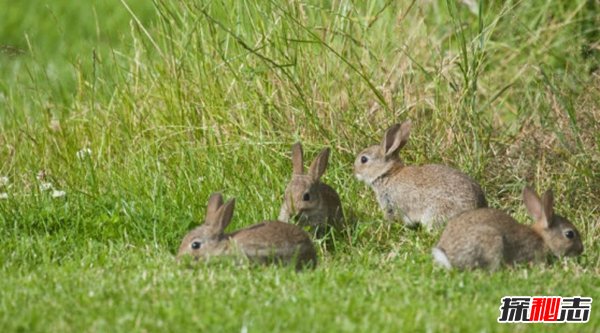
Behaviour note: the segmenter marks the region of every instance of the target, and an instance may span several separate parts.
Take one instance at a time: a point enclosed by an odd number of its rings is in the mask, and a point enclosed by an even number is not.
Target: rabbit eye
[[[190,245],[193,250],[197,250],[200,249],[200,248],[202,244],[200,241],[195,241],[190,244],[192,245]]]
[[[363,164],[367,162],[368,162],[368,158],[366,156],[362,156],[361,159],[361,163]]]
[[[303,201],[310,201],[310,197],[309,193],[305,193],[303,196]]]
[[[575,236],[575,234],[573,230],[568,230],[563,234],[565,234],[565,238],[566,237],[569,239],[573,239]]]

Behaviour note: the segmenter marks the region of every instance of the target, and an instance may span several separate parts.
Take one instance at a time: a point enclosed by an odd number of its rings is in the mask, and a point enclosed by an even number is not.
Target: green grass
[[[3,332],[40,331],[368,331],[598,331],[600,323],[596,306],[588,325],[502,325],[495,323],[502,295],[583,295],[600,299],[600,228],[600,58],[598,46],[599,7],[595,1],[543,2],[492,1],[476,15],[460,2],[444,1],[302,1],[98,1],[76,3],[68,1],[18,3],[0,0],[0,61],[0,174],[10,180],[0,188],[9,198],[0,200],[0,326]],[[522,222],[529,222],[519,196],[524,184],[555,191],[558,212],[570,218],[583,233],[584,256],[547,265],[507,269],[494,273],[445,271],[433,266],[429,252],[441,232],[411,231],[384,221],[371,191],[352,177],[354,154],[378,140],[389,125],[410,118],[414,122],[413,136],[401,155],[409,164],[444,163],[466,171],[482,184],[491,206],[511,211]],[[310,160],[325,145],[333,148],[325,180],[339,191],[347,215],[355,225],[331,247],[319,244],[320,263],[316,270],[299,273],[276,267],[234,267],[224,262],[189,267],[175,263],[173,256],[185,232],[202,220],[208,195],[216,190],[238,199],[231,230],[277,217],[283,192],[291,172],[290,145],[300,139]],[[67,192],[64,197],[52,198],[52,190],[40,190],[41,183],[51,183],[54,190]]]

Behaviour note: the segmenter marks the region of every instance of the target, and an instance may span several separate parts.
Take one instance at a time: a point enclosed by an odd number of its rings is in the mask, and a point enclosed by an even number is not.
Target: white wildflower
[[[52,195],[53,198],[58,198],[63,197],[67,194],[66,193],[65,191],[57,190],[53,190]]]
[[[0,199],[4,199],[4,200],[9,198],[9,197],[8,193],[4,192],[3,192],[1,193],[0,194]]]
[[[80,150],[76,153],[77,158],[80,160],[82,160],[88,156],[89,156],[92,154],[92,150],[89,148],[84,148]]]
[[[48,182],[41,182],[39,186],[40,191],[47,191],[51,189],[53,189],[53,187],[52,183]]]
[[[6,186],[10,183],[9,178],[5,176],[1,176],[0,179],[0,186]]]

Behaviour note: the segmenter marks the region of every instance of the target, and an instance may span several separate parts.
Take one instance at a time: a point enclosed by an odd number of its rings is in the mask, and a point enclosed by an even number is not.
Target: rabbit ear
[[[223,205],[223,198],[221,193],[215,192],[216,193],[212,193],[208,200],[207,209],[207,216],[216,214],[217,210]]]
[[[235,204],[235,198],[232,198],[227,202],[220,207],[218,211],[216,220],[215,221],[215,226],[218,231],[218,234],[222,234],[227,227],[231,221],[233,215]]]
[[[544,219],[544,214],[542,202],[537,194],[534,190],[527,186],[523,189],[523,200],[529,214],[535,222],[540,221]]]
[[[542,203],[544,215],[546,222],[547,227],[550,227],[552,224],[554,212],[553,207],[554,206],[553,193],[550,189],[546,191],[542,197]]]
[[[293,174],[300,175],[304,174],[303,157],[303,153],[302,146],[300,142],[298,142],[293,145],[291,150],[293,170]]]
[[[386,132],[383,139],[382,144],[382,148],[385,156],[390,156],[396,153],[400,149],[407,143],[412,125],[412,121],[408,120],[401,124],[395,124],[390,127]]]
[[[531,217],[533,218],[535,222],[541,222],[545,228],[549,228],[552,226],[553,216],[553,194],[551,190],[546,191],[541,199],[539,197],[535,192],[535,191],[528,187],[525,187],[523,193],[523,199],[526,207]]]
[[[324,148],[315,159],[312,163],[309,170],[309,174],[313,180],[318,181],[324,173],[327,167],[330,153],[330,148]]]
[[[214,236],[219,236],[222,232],[219,221],[220,217],[220,212],[223,207],[223,198],[221,193],[215,192],[209,197],[205,219],[203,226],[209,235]]]

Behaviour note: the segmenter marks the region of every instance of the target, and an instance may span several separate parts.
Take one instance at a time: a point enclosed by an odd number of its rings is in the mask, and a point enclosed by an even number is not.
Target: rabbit
[[[297,269],[305,267],[315,267],[317,262],[317,255],[310,236],[298,226],[278,221],[267,221],[227,234],[223,232],[231,221],[234,209],[235,199],[231,199],[224,204],[221,193],[213,193],[208,200],[207,211],[204,223],[192,230],[184,237],[179,249],[177,257],[180,258],[185,255],[190,255],[197,259],[205,259],[215,256],[230,256],[234,257],[242,255],[248,258],[250,262],[269,263],[295,264]]]
[[[550,254],[559,257],[580,255],[583,251],[583,246],[579,232],[570,221],[554,213],[553,202],[553,195],[551,190],[546,191],[541,200],[530,187],[525,187],[523,191],[523,200],[529,214],[534,219],[534,224],[530,226],[520,224],[509,215],[500,210],[488,208],[482,208],[466,212],[450,220],[447,225],[437,245],[432,252],[435,262],[448,269],[454,267],[459,269],[482,268],[496,271],[503,263],[510,265],[519,263],[544,261]]]
[[[395,124],[388,129],[383,137],[381,144],[372,146],[362,151],[357,157],[354,164],[354,173],[357,179],[366,183],[374,190],[380,207],[388,220],[395,221],[401,219],[407,227],[414,228],[421,225],[429,230],[444,223],[448,219],[464,211],[487,206],[484,194],[480,186],[470,177],[459,171],[444,165],[431,164],[419,166],[406,166],[398,154],[399,150],[407,143],[412,125],[411,121],[407,120],[401,124]]]
[[[309,226],[311,230],[318,231],[325,230],[329,227],[339,230],[344,226],[344,217],[340,197],[334,189],[320,180],[326,169],[330,152],[330,148],[324,148],[313,161],[307,174],[305,173],[303,163],[303,152],[301,143],[297,142],[292,147],[291,152],[293,168],[292,177],[286,188],[283,201],[278,220],[285,222],[295,221],[302,227]]]

